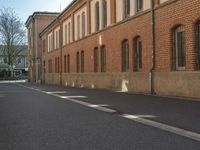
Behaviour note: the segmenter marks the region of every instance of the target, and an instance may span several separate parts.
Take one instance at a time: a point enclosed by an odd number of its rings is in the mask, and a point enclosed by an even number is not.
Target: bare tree
[[[18,63],[19,55],[24,48],[26,35],[26,32],[22,22],[16,15],[15,11],[11,8],[2,8],[4,9],[0,9],[0,49],[3,54],[5,58],[3,59],[8,60],[5,62],[9,65],[9,69],[12,71],[15,65]]]

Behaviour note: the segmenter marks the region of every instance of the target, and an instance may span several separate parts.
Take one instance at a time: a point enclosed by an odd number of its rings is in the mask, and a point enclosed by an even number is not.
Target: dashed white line
[[[177,134],[178,135],[192,139],[198,141],[200,141],[200,134],[186,130],[179,128],[168,125],[161,123],[153,121],[147,119],[141,118],[137,116],[128,114],[125,114],[121,115],[121,116],[130,120],[144,124],[150,126],[166,131]]]
[[[147,119],[142,118],[145,117],[141,115],[137,116],[139,115],[121,114],[123,115],[118,115],[120,116],[127,119],[137,122],[156,128],[172,133],[197,141],[200,141],[200,134],[190,131],[175,127],[161,123]],[[108,108],[103,107],[105,106],[109,106],[105,104],[96,105],[92,104],[82,101],[75,99],[76,98],[86,98],[86,96],[63,96],[56,94],[58,92],[52,92],[42,91],[42,90],[29,87],[22,85],[20,85],[20,86],[41,92],[46,93],[44,94],[49,94],[53,96],[59,97],[59,98],[74,102],[75,103],[81,104],[81,105],[89,107],[94,109],[99,110],[104,112],[113,113],[117,112],[118,111]],[[149,118],[152,118],[156,116],[154,116],[149,116]]]
[[[61,98],[62,99],[63,99],[74,102],[75,103],[80,104],[84,106],[98,110],[109,113],[114,113],[117,111],[109,108],[105,108],[105,106],[109,106],[104,104],[98,105],[95,106],[97,107],[92,107],[95,105],[93,104],[82,101],[75,99],[78,98],[86,98],[86,96],[62,96],[55,93],[59,93],[59,91],[55,91],[51,92],[45,91],[35,88],[29,87],[22,85],[19,86],[23,86],[23,87],[38,91],[39,91],[46,94]]]
[[[47,92],[47,94],[64,94],[68,92],[65,91],[55,91],[51,92]]]

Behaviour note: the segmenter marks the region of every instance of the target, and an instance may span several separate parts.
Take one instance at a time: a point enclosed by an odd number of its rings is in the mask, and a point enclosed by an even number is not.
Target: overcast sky
[[[32,14],[35,11],[45,11],[56,12],[60,12],[60,5],[62,10],[73,0],[0,0],[0,9],[2,9],[4,7],[9,7],[14,8],[15,11],[18,17],[20,17],[24,23],[28,18],[28,16]]]

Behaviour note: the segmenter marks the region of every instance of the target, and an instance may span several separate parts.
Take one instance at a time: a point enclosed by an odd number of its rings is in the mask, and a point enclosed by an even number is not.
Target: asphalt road
[[[72,88],[68,88],[53,86],[30,84],[0,84],[0,150],[200,150],[200,141],[190,138],[155,127],[122,117],[122,114],[139,115],[145,119],[179,128],[199,134],[200,128],[200,102],[196,101],[187,101],[175,99],[148,96],[131,94],[117,93],[109,91]],[[105,108],[116,110],[116,113],[98,110],[93,108],[100,105]],[[86,104],[94,104],[87,108]]]

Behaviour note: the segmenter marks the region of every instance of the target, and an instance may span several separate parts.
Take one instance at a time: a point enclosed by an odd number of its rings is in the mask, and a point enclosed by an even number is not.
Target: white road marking
[[[75,99],[72,99],[74,98],[78,98],[82,97],[83,98],[87,98],[83,96],[69,96],[64,97],[59,95],[53,95],[63,99],[74,102],[75,103],[81,104],[81,105],[92,108],[98,110],[100,110],[104,112],[110,113],[114,113],[117,111],[109,108],[107,108],[103,107],[99,105],[96,105],[96,107],[93,106],[95,105],[87,102],[86,102]],[[74,97],[72,98],[70,97]]]
[[[75,103],[82,104],[80,105],[86,106],[90,108],[91,108],[105,112],[110,113],[114,113],[117,111],[109,108],[107,108],[103,107],[99,105],[97,106],[99,107],[92,107],[94,104],[89,103],[75,99],[76,98],[88,98],[85,96],[63,96],[56,94],[54,93],[56,92],[49,92],[34,88],[25,86],[24,85],[20,85],[20,86],[30,89],[34,90],[50,95],[61,98],[62,99],[63,99],[74,102]],[[107,106],[109,105],[105,105],[103,106]]]
[[[149,119],[140,118],[139,116],[127,114],[122,114],[124,115],[120,115],[124,118],[126,118],[133,121],[141,123],[145,125],[151,126],[159,129],[173,133],[178,135],[192,139],[198,141],[200,141],[200,134],[186,130],[179,128],[168,125],[154,121],[148,120]]]
[[[26,80],[10,80],[0,81],[0,83],[24,83],[29,81],[25,79]]]
[[[196,141],[200,141],[200,135],[199,133],[191,132],[193,131],[186,130],[161,123],[147,119],[144,119],[144,117],[147,117],[152,118],[156,116],[146,115],[139,115],[121,114],[123,115],[118,115],[120,116],[127,119],[146,125],[163,130],[171,133],[185,137]],[[109,106],[105,104],[99,105],[91,104],[86,102],[74,99],[72,98],[86,98],[86,96],[61,96],[54,93],[50,93],[50,95],[58,97],[62,99],[68,100],[82,105],[85,106],[105,112],[112,113],[118,112],[115,110],[103,107],[104,105],[107,106]],[[29,87],[19,84],[19,86],[20,86],[34,90],[47,94],[48,94],[48,92],[40,90],[40,89],[33,88]]]
[[[68,92],[65,91],[55,91],[51,92],[45,92],[48,94],[64,94]]]
[[[62,96],[61,98],[65,99],[76,98],[86,98],[86,96]],[[60,97],[60,95],[56,95],[59,97]]]

